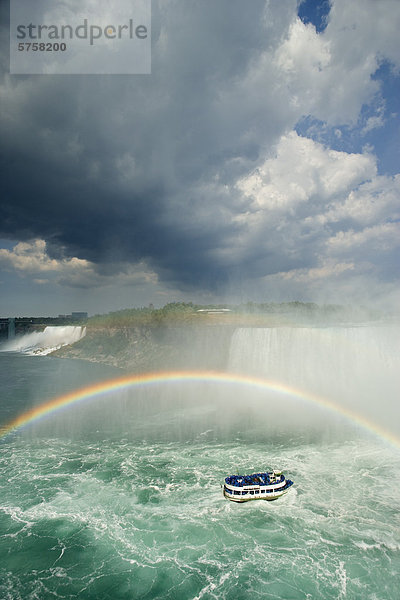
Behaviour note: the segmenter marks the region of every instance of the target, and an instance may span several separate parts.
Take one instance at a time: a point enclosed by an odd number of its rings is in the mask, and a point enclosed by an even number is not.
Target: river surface
[[[41,419],[0,439],[0,598],[14,600],[68,598],[124,600],[145,599],[324,599],[397,600],[399,596],[400,562],[400,449],[386,440],[320,407],[307,404],[299,408],[270,391],[213,382],[158,383],[149,389],[130,389],[87,401]],[[0,427],[36,405],[81,386],[120,375],[117,370],[89,363],[7,352],[0,354]],[[275,502],[257,501],[237,505],[223,498],[220,485],[226,475],[261,471],[280,467],[294,483],[288,494]],[[244,332],[239,332],[241,350],[245,348]]]

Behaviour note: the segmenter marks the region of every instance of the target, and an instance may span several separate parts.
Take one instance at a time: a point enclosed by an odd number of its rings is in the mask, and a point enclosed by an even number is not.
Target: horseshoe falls
[[[400,465],[398,392],[399,388],[399,327],[365,325],[356,327],[296,327],[235,329],[225,355],[226,378],[220,381],[204,378],[155,382],[87,396],[83,400],[49,413],[6,435],[7,424],[33,408],[78,388],[121,376],[120,370],[82,361],[12,352],[0,352],[0,535],[0,598],[37,600],[77,598],[86,600],[183,599],[258,599],[397,600],[400,571]],[[295,483],[287,495],[273,502],[258,501],[236,504],[223,498],[221,485],[226,475],[264,471],[279,468]]]
[[[370,421],[372,426],[383,427],[400,435],[400,405],[398,401],[400,386],[400,328],[387,325],[381,326],[305,327],[239,328],[234,332],[230,349],[229,368],[234,371],[265,377],[298,388],[306,397],[310,394],[334,403],[339,411],[348,410]]]

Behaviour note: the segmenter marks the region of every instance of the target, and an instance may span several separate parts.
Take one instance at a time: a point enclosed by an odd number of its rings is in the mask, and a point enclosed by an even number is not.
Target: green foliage
[[[109,313],[105,315],[97,315],[89,319],[88,327],[105,327],[112,328],[150,326],[154,326],[167,325],[176,322],[184,322],[188,320],[195,314],[197,307],[192,303],[172,302],[159,309],[147,307],[127,309]]]
[[[156,309],[152,307],[132,308],[109,313],[105,315],[97,315],[89,319],[88,328],[106,328],[159,327],[163,327],[204,322],[204,318],[207,318],[207,310],[230,309],[229,313],[213,315],[214,323],[217,318],[222,322],[233,324],[243,318],[258,318],[262,324],[268,318],[284,318],[286,314],[291,318],[298,317],[304,319],[331,319],[338,320],[347,317],[354,317],[356,308],[346,307],[339,305],[320,305],[310,302],[293,301],[280,303],[273,302],[263,303],[248,302],[238,305],[220,305],[215,304],[199,305],[193,303],[177,302],[168,303],[164,307]],[[364,315],[375,316],[364,307],[362,313]],[[199,310],[203,311],[200,316]]]

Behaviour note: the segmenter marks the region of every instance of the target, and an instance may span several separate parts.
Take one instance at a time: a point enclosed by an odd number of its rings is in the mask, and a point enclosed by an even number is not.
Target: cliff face
[[[131,372],[142,372],[155,370],[204,369],[217,370],[226,368],[228,359],[231,338],[235,327],[228,325],[195,325],[191,325],[150,327],[146,326],[129,328],[88,328],[86,336],[81,340],[73,345],[64,347],[54,352],[53,356],[72,358],[107,364]]]

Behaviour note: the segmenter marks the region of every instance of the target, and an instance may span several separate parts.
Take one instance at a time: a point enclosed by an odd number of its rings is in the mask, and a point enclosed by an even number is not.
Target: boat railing
[[[225,483],[234,487],[238,487],[242,488],[245,487],[249,489],[284,482],[285,478],[283,474],[276,475],[273,473],[260,473],[254,474],[248,476],[234,475],[225,478]]]
[[[239,489],[233,490],[230,489],[225,486],[224,488],[227,493],[231,495],[241,495],[243,496],[248,495],[271,494],[281,492],[290,487],[294,483],[290,480],[285,480],[285,485],[278,488],[263,489],[259,489],[255,490],[256,489],[237,490]]]

